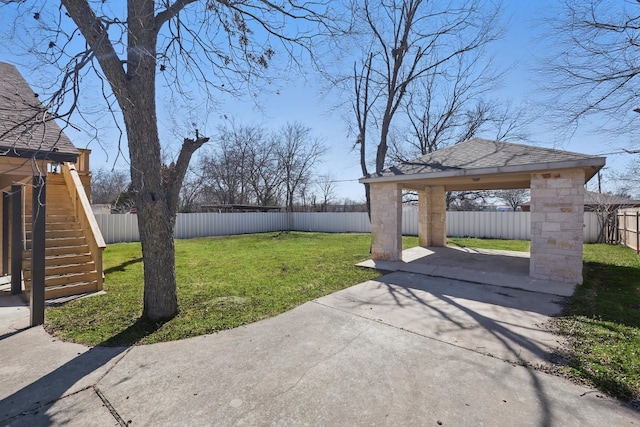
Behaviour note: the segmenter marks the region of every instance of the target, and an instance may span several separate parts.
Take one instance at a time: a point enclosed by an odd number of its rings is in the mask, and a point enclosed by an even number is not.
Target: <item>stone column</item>
[[[584,213],[584,171],[580,169],[531,174],[531,243],[530,274],[532,278],[565,282],[570,283],[582,283],[582,268]]]
[[[400,261],[402,253],[402,185],[395,183],[373,183],[370,185],[371,199],[371,207],[372,259],[379,260]]]
[[[418,207],[419,211],[418,227],[419,241],[420,246],[426,247],[429,246],[446,246],[446,194],[443,186],[430,186],[418,192],[419,203]]]

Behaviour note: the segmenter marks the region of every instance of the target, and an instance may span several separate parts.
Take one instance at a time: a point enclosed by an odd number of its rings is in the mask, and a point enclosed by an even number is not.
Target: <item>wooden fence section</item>
[[[638,253],[640,253],[640,208],[626,208],[624,209],[620,209],[617,214],[617,226],[620,243],[633,249]]]
[[[180,239],[185,238],[282,231],[304,231],[352,233],[370,233],[370,225],[367,213],[203,213],[178,214],[175,231],[175,237]],[[447,212],[447,235],[451,237],[468,237],[530,240],[530,212]],[[138,241],[139,237],[136,215],[124,214],[103,214],[95,216],[104,238],[107,243]],[[597,218],[594,213],[584,213],[584,242],[596,242],[599,229]],[[418,235],[418,210],[404,210],[403,215],[403,235]]]

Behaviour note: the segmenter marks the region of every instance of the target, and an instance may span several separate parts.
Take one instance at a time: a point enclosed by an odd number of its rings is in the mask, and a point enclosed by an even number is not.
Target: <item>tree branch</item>
[[[167,201],[170,212],[176,214],[179,200],[179,191],[188,168],[193,153],[197,150],[204,144],[211,139],[208,137],[201,137],[197,129],[196,130],[196,139],[185,138],[176,163],[170,166],[167,184]]]

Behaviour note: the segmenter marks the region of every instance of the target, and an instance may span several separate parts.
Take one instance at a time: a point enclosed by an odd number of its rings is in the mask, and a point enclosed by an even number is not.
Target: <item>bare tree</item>
[[[491,195],[486,191],[450,191],[446,193],[446,210],[465,211],[477,210],[482,204],[486,203],[486,199]]]
[[[284,174],[279,167],[279,163],[277,139],[274,135],[265,135],[264,139],[252,147],[253,151],[253,163],[249,178],[251,187],[255,196],[255,200],[256,204],[264,206],[274,206],[282,204]]]
[[[637,128],[637,121],[640,117],[635,111],[640,107],[640,100],[637,89],[640,79],[640,2],[625,0],[568,0],[563,2],[560,10],[553,21],[553,45],[549,49],[552,53],[541,68],[546,71],[547,85],[553,99],[553,104],[574,124],[583,118],[594,113],[603,115],[610,120],[605,125],[607,131],[624,132]]]
[[[481,70],[475,70],[482,56],[479,51],[469,55],[456,57],[450,64],[442,64],[422,79],[408,95],[404,107],[410,126],[409,138],[403,141],[405,146],[394,145],[394,156],[396,160],[405,160],[416,155],[423,155],[468,139],[476,135],[481,127],[489,121],[493,105],[484,101],[483,96],[486,92],[495,87],[498,77],[491,69],[490,60],[485,63]]]
[[[507,189],[505,190],[497,190],[492,193],[493,197],[500,199],[504,202],[515,212],[519,206],[521,206],[529,197],[529,189]]]
[[[180,192],[179,212],[187,213],[198,211],[202,202],[204,181],[193,166],[190,166],[187,171]]]
[[[125,171],[117,170],[108,171],[104,169],[99,169],[92,171],[91,182],[91,202],[94,204],[113,204],[119,194],[127,190],[130,181],[128,175]]]
[[[316,184],[317,191],[312,195],[312,204],[317,212],[326,212],[329,204],[334,200],[336,185],[335,180],[331,174],[327,173],[318,177],[318,181]]]
[[[401,111],[407,97],[421,80],[431,78],[464,55],[480,50],[496,38],[497,18],[498,10],[475,0],[469,0],[444,4],[419,0],[396,0],[381,2],[365,0],[361,7],[355,7],[354,14],[364,25],[363,32],[365,40],[363,49],[361,65],[355,64],[353,78],[355,100],[353,104],[357,125],[357,145],[359,146],[362,172],[368,175],[367,158],[367,136],[372,133],[371,124],[375,125],[378,137],[374,165],[375,174],[384,169],[389,147],[389,134],[396,114]],[[366,194],[369,205],[368,188]]]
[[[101,79],[98,85],[115,117],[122,117],[129,151],[132,186],[135,196],[144,264],[144,316],[155,322],[171,318],[177,314],[175,258],[173,235],[180,190],[191,156],[209,139],[197,132],[183,141],[176,159],[163,170],[156,108],[157,88],[164,84],[176,93],[187,93],[190,82],[201,82],[204,93],[214,89],[232,92],[239,91],[245,82],[266,74],[278,47],[295,62],[299,56],[298,48],[310,49],[313,35],[324,30],[329,2],[275,4],[270,2],[177,0],[173,1],[127,0],[125,10],[107,2],[89,2],[85,0],[62,0],[59,8],[51,2],[25,2],[17,5],[24,13],[16,25],[25,27],[34,22],[43,38],[33,41],[33,50],[61,70],[52,102],[56,118],[69,118],[76,110],[76,100],[84,79],[91,73]],[[36,32],[21,31],[32,36]]]
[[[325,153],[326,149],[321,141],[311,135],[311,129],[306,127],[299,122],[285,124],[277,134],[278,143],[277,148],[277,153],[279,161],[279,168],[283,175],[283,183],[285,191],[287,211],[293,212],[295,195],[303,183],[308,182],[312,176],[313,168]]]
[[[233,123],[229,126],[221,127],[215,139],[217,147],[209,151],[201,157],[200,168],[205,193],[209,194],[216,203],[231,204],[246,204],[254,202],[252,193],[251,178],[254,173],[256,159],[255,154],[256,148],[264,144],[264,130],[258,126],[245,126]]]
[[[614,184],[613,188],[616,194],[627,194],[633,197],[640,198],[640,159],[637,158],[632,160],[624,167],[614,173],[608,174],[608,179],[609,183]],[[599,183],[600,181],[600,174],[599,176]]]

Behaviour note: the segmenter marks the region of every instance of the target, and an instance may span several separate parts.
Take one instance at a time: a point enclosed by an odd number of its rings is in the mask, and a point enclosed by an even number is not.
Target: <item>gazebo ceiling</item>
[[[407,189],[421,189],[426,186],[443,185],[447,191],[518,188],[529,188],[532,173],[550,173],[556,170],[582,168],[585,173],[585,184],[605,165],[606,158],[552,149],[476,138],[455,145],[391,167],[384,170],[379,174],[371,174],[360,179],[360,183],[371,183],[394,182],[401,183]]]

